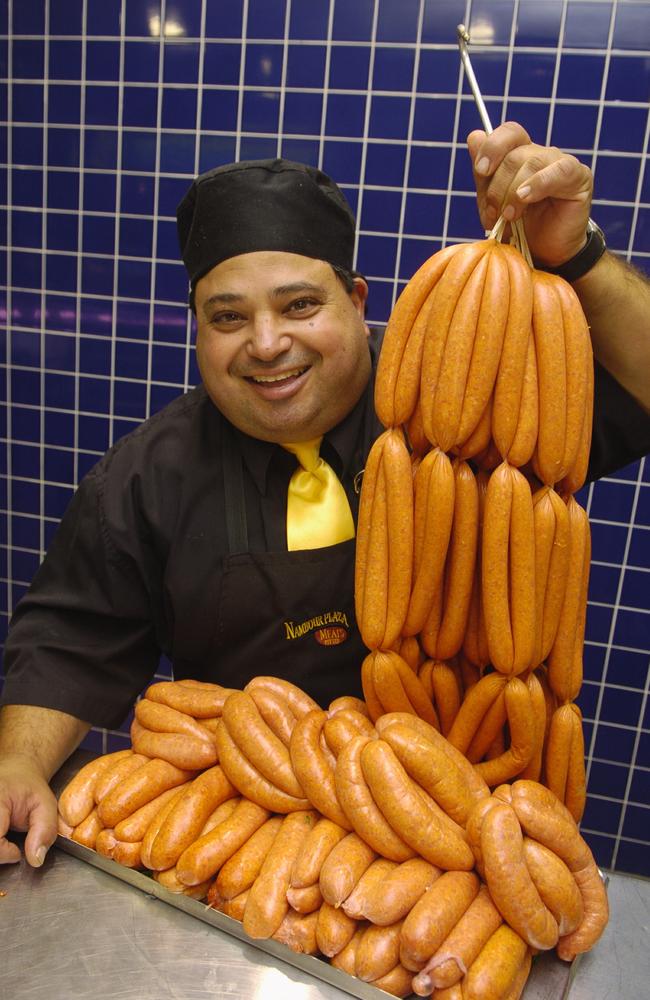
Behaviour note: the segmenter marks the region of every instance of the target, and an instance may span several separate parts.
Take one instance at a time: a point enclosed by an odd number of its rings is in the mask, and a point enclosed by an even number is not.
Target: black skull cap
[[[182,258],[190,279],[192,303],[196,282],[218,264],[234,256],[263,250],[288,252],[323,260],[352,271],[354,253],[355,219],[348,203],[340,189],[327,175],[317,168],[284,159],[269,159],[232,163],[214,168],[196,178],[177,209],[177,229]]]

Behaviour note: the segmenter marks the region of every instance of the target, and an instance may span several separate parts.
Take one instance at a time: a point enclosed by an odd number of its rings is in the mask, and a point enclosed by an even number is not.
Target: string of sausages
[[[196,898],[238,920],[252,939],[272,938],[297,951],[320,956],[344,971],[399,997],[414,993],[449,1000],[514,1000],[520,996],[536,951],[553,948],[567,960],[595,944],[607,921],[607,901],[598,868],[569,811],[547,787],[528,779],[490,789],[478,770],[438,729],[412,711],[383,713],[372,722],[366,703],[354,697],[339,697],[324,711],[301,689],[277,677],[257,677],[242,691],[191,681],[153,683],[135,706],[131,749],[105,755],[82,767],[59,796],[59,833],[125,866],[147,870],[166,889]]]
[[[490,239],[448,247],[426,261],[405,287],[391,314],[378,363],[374,405],[385,430],[371,449],[363,479],[358,527],[355,596],[358,625],[370,652],[361,669],[364,695],[372,719],[394,710],[413,712],[436,727],[472,762],[491,788],[517,777],[543,780],[580,821],[586,799],[582,718],[575,701],[582,683],[582,659],[590,559],[588,517],[573,495],[584,483],[589,455],[593,405],[593,362],[588,327],[575,291],[562,279],[533,268],[524,247],[500,243],[501,225]]]

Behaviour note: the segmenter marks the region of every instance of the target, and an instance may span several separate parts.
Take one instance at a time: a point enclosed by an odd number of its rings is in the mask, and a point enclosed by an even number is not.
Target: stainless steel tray
[[[68,854],[109,874],[143,892],[158,899],[243,942],[326,983],[362,1000],[378,1000],[388,994],[335,968],[323,959],[297,953],[277,941],[252,939],[245,933],[241,923],[187,896],[170,892],[145,872],[129,869],[85,847],[63,837],[58,837],[55,845]],[[566,1000],[577,972],[579,957],[572,963],[565,963],[558,959],[554,952],[546,952],[536,957],[522,1000]],[[85,751],[77,751],[56,775],[51,784],[57,794],[78,769],[96,755]]]

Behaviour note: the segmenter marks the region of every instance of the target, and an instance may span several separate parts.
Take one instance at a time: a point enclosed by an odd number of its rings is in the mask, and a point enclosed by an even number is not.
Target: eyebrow
[[[310,292],[324,294],[325,290],[323,286],[305,281],[298,281],[278,286],[271,291],[272,298],[281,298],[287,295],[302,292]],[[203,311],[207,315],[212,307],[217,304],[231,304],[245,301],[246,296],[238,293],[226,292],[219,292],[209,297],[203,304]]]

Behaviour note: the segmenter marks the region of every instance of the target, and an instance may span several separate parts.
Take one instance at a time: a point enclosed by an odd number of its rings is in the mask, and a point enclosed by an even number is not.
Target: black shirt
[[[200,386],[176,400],[116,444],[81,482],[27,594],[16,608],[6,646],[6,679],[2,696],[4,703],[38,705],[65,711],[97,726],[118,726],[156,670],[162,652],[176,663],[175,676],[219,678],[218,665],[193,661],[186,650],[201,647],[201,637],[211,626],[211,609],[218,603],[223,557],[227,552],[224,481],[220,455],[226,421]],[[279,446],[256,440],[232,429],[243,460],[245,502],[251,551],[286,551],[286,493],[296,460]],[[650,417],[597,365],[594,433],[589,475],[591,480],[619,468],[650,452]],[[364,422],[373,403],[373,382],[355,408],[323,441],[322,454],[341,477],[356,518],[359,503],[354,483],[365,462]]]

